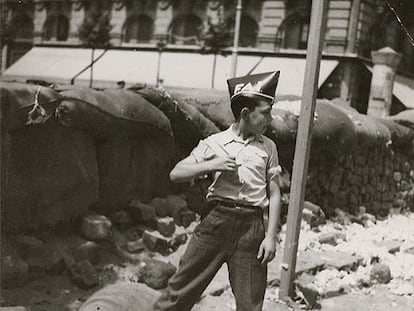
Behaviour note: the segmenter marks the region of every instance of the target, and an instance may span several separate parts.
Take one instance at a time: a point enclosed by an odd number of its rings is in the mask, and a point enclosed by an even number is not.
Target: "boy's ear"
[[[246,107],[242,108],[242,109],[240,113],[240,117],[244,119],[247,118],[250,112],[250,110]]]

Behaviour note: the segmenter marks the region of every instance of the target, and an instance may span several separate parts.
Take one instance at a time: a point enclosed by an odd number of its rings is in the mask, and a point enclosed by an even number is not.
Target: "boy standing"
[[[238,311],[261,311],[266,287],[267,263],[275,257],[278,224],[280,215],[280,192],[277,177],[281,171],[276,146],[273,141],[263,135],[272,120],[271,113],[275,90],[278,82],[279,72],[270,72],[231,79],[227,81],[231,98],[231,108],[236,121],[226,130],[202,140],[189,156],[178,163],[170,173],[171,180],[175,182],[187,181],[208,173],[214,173],[214,179],[208,190],[207,197],[207,204],[210,211],[197,227],[180,262],[177,272],[170,280],[166,292],[156,304],[156,310],[186,311],[191,309],[224,262],[228,265],[229,278]],[[269,208],[268,227],[266,234],[263,219],[264,208]]]

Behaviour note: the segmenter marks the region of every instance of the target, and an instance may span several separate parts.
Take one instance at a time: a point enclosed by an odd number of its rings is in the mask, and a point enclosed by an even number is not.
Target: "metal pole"
[[[231,72],[231,77],[235,77],[236,76],[237,64],[238,48],[239,44],[240,26],[241,22],[242,4],[242,0],[237,0],[236,11],[235,21],[234,38],[232,55]]]
[[[318,1],[312,1],[312,8],[311,17],[304,82],[302,96],[302,101],[294,159],[287,224],[286,240],[285,242],[281,275],[280,298],[292,297],[294,293],[293,283],[295,276],[296,260],[300,228],[308,167],[311,145],[313,123],[319,74],[319,69],[323,44],[323,37],[325,32],[327,0],[322,0]]]

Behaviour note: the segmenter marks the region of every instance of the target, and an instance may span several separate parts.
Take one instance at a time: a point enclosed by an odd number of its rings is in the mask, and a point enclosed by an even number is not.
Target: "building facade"
[[[230,26],[234,24],[237,0],[57,0],[1,0],[2,44],[2,66],[3,70],[15,62],[33,46],[74,47],[81,45],[78,34],[79,27],[87,16],[93,12],[99,11],[110,16],[111,29],[110,34],[112,48],[157,50],[161,42],[166,49],[196,51],[202,43],[203,33],[209,22],[216,24],[221,22]],[[397,20],[393,12],[384,0],[329,0],[323,55],[333,55],[342,59],[341,65],[337,69],[337,74],[329,82],[324,91],[324,97],[358,98],[361,102],[361,89],[366,91],[366,84],[354,60],[359,59],[369,63],[372,51],[387,46],[402,54],[398,69],[401,74],[409,76],[414,74],[414,50]],[[278,55],[304,55],[306,51],[312,0],[243,0],[240,36],[240,53],[262,53]],[[409,33],[414,34],[414,1],[388,1],[394,6]]]

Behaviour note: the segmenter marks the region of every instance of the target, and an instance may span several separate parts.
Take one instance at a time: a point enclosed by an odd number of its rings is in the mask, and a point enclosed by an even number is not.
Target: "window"
[[[173,44],[186,44],[191,45],[198,44],[199,37],[202,29],[202,23],[201,19],[196,16],[192,15],[183,15],[185,16],[180,16],[174,19],[170,27],[170,37],[169,41]]]
[[[68,37],[69,25],[69,23],[66,17],[62,15],[55,15],[48,18],[44,26],[43,37],[43,39],[47,41],[52,40],[62,41],[66,41]]]
[[[293,14],[284,20],[279,28],[276,39],[277,43],[280,47],[294,49],[307,49],[307,44],[309,31],[309,27],[310,17],[305,15],[297,14]]]
[[[240,27],[239,42],[239,46],[242,47],[256,47],[257,43],[257,39],[258,31],[259,27],[255,20],[249,16],[245,15],[242,15],[241,20]],[[235,19],[236,18],[232,17],[227,20],[227,23],[232,30],[234,31],[235,21]]]
[[[29,39],[29,40],[33,39],[34,26],[32,20],[26,15],[20,15],[15,17],[12,21],[11,26],[11,30],[14,32],[13,37],[16,39]]]
[[[124,42],[132,42],[145,43],[150,42],[153,36],[154,28],[154,24],[153,20],[149,17],[145,15],[140,15],[138,16],[134,16],[129,18],[125,24],[124,29]]]

